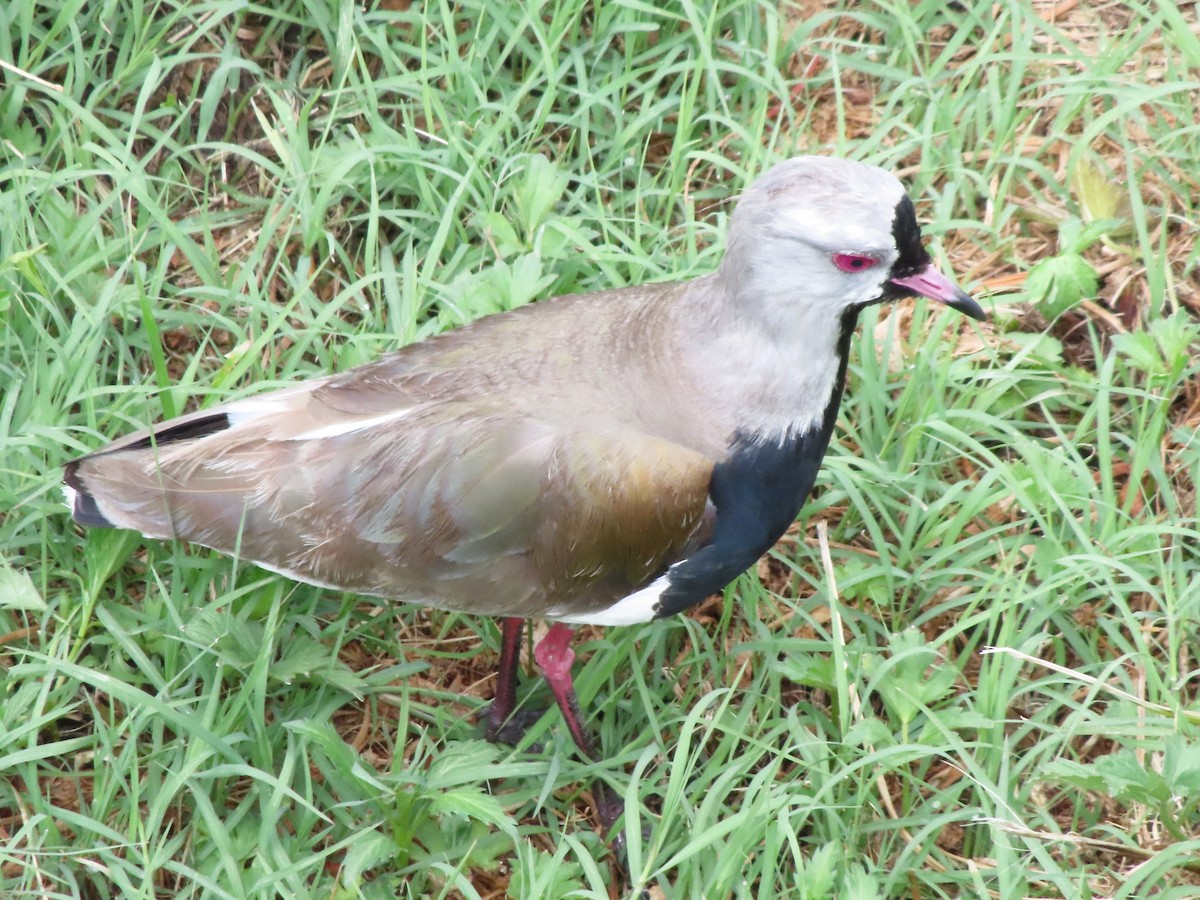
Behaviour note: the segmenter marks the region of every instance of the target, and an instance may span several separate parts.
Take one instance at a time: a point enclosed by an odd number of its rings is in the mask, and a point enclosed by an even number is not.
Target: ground
[[[579,896],[1000,897],[1193,897],[1200,889],[1200,525],[1195,488],[1200,471],[1200,29],[1196,3],[966,3],[626,4],[332,4],[17,4],[7,12],[0,98],[0,429],[0,896]],[[310,589],[197,549],[72,527],[57,492],[63,462],[143,423],[274,384],[350,366],[460,322],[556,294],[701,274],[716,267],[731,198],[772,161],[807,151],[848,155],[888,167],[908,182],[936,257],[992,314],[983,326],[913,301],[865,315],[833,447],[803,517],[756,570],[676,621],[580,633],[577,683],[607,758],[580,762],[555,714],[544,717],[521,749],[488,746],[476,719],[492,692],[498,638],[495,623]],[[591,823],[589,785],[599,776],[628,799],[628,875],[615,866]],[[546,700],[530,669],[530,706]]]

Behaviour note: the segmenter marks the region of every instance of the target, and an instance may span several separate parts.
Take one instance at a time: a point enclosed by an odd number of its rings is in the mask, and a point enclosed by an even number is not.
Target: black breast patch
[[[715,466],[708,491],[717,514],[711,542],[671,567],[666,575],[668,583],[655,606],[655,619],[678,613],[721,589],[758,560],[782,535],[797,516],[812,487],[831,436],[842,395],[850,340],[857,320],[857,310],[852,309],[843,314],[837,346],[839,368],[832,391],[819,421],[812,428],[772,439],[743,432],[737,435],[726,458]]]

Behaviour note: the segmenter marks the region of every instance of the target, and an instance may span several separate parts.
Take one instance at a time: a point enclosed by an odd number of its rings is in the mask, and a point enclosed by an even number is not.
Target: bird
[[[525,724],[515,705],[525,620],[550,622],[533,654],[582,757],[600,758],[572,685],[572,636],[577,625],[624,626],[676,615],[722,589],[768,551],[800,514],[829,444],[843,393],[852,336],[861,310],[874,304],[920,295],[982,321],[985,311],[934,264],[924,245],[913,202],[896,176],[870,164],[828,156],[798,156],[774,164],[736,199],[718,269],[698,277],[554,298],[485,317],[350,369],[200,410],[121,438],[65,465],[64,484],[72,516],[82,526],[130,529],[150,538],[198,543],[310,585],[501,619],[501,648],[495,695],[486,717],[486,736],[513,744]],[[601,785],[593,797],[606,837],[619,833],[620,801]]]

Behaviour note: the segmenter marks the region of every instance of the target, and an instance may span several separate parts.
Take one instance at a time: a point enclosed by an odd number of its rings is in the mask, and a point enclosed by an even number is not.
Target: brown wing
[[[712,460],[671,442],[616,427],[557,427],[526,415],[465,402],[426,403],[406,408],[369,403],[357,413],[313,411],[313,394],[285,390],[164,425],[157,440],[143,433],[72,464],[67,481],[92,497],[106,520],[156,537],[185,539],[234,554],[304,581],[459,610],[498,615],[537,615],[552,607],[566,614],[600,608],[649,580],[697,540],[704,525]]]

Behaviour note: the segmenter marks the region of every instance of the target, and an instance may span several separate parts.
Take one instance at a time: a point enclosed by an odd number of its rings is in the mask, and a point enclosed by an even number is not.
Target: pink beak
[[[941,302],[977,320],[986,320],[986,313],[974,300],[946,276],[931,264],[914,275],[892,279],[892,283],[906,289],[914,294]]]

